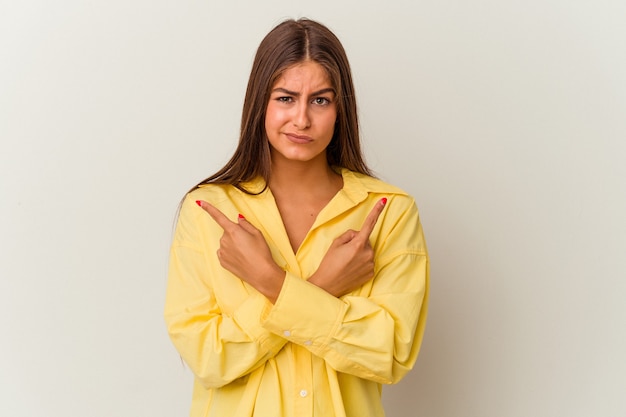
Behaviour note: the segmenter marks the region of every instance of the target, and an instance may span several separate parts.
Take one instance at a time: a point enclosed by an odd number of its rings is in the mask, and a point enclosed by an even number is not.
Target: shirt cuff
[[[233,318],[236,323],[248,334],[251,339],[256,341],[263,348],[277,352],[286,342],[284,339],[274,334],[270,331],[266,329],[261,325],[260,318],[262,314],[271,304],[267,298],[260,293],[252,292],[248,298],[244,301],[234,313]]]
[[[269,304],[261,316],[261,323],[264,328],[294,343],[305,346],[314,353],[323,351],[341,323],[347,307],[344,302],[311,283],[287,272],[281,291],[274,305]]]

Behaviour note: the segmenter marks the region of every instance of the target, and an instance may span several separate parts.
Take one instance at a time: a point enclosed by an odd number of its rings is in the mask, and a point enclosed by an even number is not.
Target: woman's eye
[[[322,97],[318,97],[313,100],[314,104],[321,105],[325,105],[330,104],[330,100],[326,98]]]
[[[284,96],[283,97],[279,97],[278,96],[277,101],[284,103],[288,103],[292,101],[292,97]]]

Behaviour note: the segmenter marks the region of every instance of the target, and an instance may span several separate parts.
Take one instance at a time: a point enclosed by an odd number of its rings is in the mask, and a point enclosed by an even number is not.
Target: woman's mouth
[[[303,135],[299,135],[291,133],[285,133],[285,135],[291,142],[299,144],[307,144],[313,141],[311,137]]]

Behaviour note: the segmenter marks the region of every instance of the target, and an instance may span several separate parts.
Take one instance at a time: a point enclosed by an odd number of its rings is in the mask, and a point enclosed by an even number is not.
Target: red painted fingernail
[[[238,218],[241,219],[245,219],[245,218],[242,214],[238,214]]]
[[[201,201],[200,200],[196,200],[196,204],[201,207],[202,205]]]
[[[386,205],[387,201],[387,198],[382,198],[381,200],[383,205]]]

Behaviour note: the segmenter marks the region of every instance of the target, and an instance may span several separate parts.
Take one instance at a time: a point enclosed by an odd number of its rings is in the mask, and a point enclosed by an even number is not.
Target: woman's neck
[[[273,161],[269,184],[269,187],[274,194],[281,194],[285,192],[292,194],[297,193],[308,194],[309,196],[334,194],[342,188],[343,182],[341,175],[334,171],[325,161],[311,161],[306,163],[295,161]]]
[[[269,182],[269,187],[273,195],[292,249],[295,254],[313,225],[320,211],[330,202],[343,186],[343,179],[341,175],[333,171],[324,158],[321,163],[313,161],[273,161]]]

